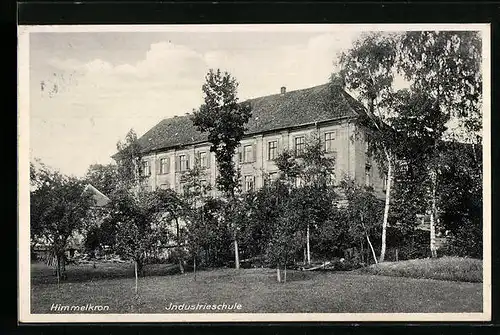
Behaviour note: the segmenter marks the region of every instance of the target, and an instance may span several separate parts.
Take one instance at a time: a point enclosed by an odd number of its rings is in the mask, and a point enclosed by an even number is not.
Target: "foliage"
[[[115,249],[118,254],[125,258],[131,259],[137,262],[139,274],[143,276],[142,268],[145,259],[148,253],[153,253],[158,246],[164,245],[170,240],[168,225],[170,224],[172,213],[164,211],[163,195],[156,192],[146,193],[133,193],[126,190],[120,190],[114,194],[110,204],[111,208],[111,220],[116,227],[116,242]]]
[[[114,164],[109,164],[105,165],[101,164],[92,164],[88,169],[84,177],[84,180],[95,187],[101,192],[107,196],[111,195],[118,187],[118,178],[119,180],[118,167]]]
[[[141,177],[141,166],[140,164],[142,155],[141,150],[136,133],[132,128],[127,134],[124,142],[119,141],[117,144],[118,155],[117,153],[117,170],[119,178],[120,187],[127,189],[136,188],[140,185]]]
[[[384,106],[384,100],[392,93],[392,86],[394,79],[394,69],[396,65],[397,53],[396,42],[397,44],[397,35],[380,32],[364,34],[354,42],[352,48],[340,55],[340,63],[342,68],[340,72],[340,76],[349,89],[359,92],[361,99],[369,102],[369,111],[373,113],[373,110],[380,106]]]
[[[345,204],[341,208],[341,215],[348,223],[348,237],[347,241],[353,246],[357,246],[361,240],[366,238],[367,235],[377,240],[380,238],[379,221],[383,211],[383,202],[375,196],[372,190],[358,185],[352,180],[348,179],[341,180],[340,186],[345,198]]]
[[[276,207],[279,214],[276,221],[274,221],[272,225],[267,228],[271,231],[266,251],[266,258],[269,265],[274,267],[275,266],[279,268],[286,266],[289,262],[293,260],[294,256],[304,245],[304,232],[302,223],[299,212],[295,208],[299,200],[298,193],[293,191],[293,187],[277,182],[275,190],[278,196],[274,199],[276,202]]]
[[[462,120],[469,131],[479,136],[479,132],[482,128],[482,116],[481,111],[482,97],[481,38],[478,32],[470,31],[409,31],[401,36],[399,43],[399,54],[398,67],[403,73],[406,79],[410,81],[412,90],[424,91],[439,102],[439,107],[442,113],[455,116]]]
[[[228,200],[225,212],[224,220],[232,232],[234,241],[235,263],[236,268],[239,268],[238,244],[237,240],[238,230],[237,223],[230,216],[235,210],[235,195],[239,186],[240,175],[235,167],[234,156],[246,129],[245,126],[251,115],[250,105],[238,103],[237,93],[238,83],[229,73],[210,69],[206,77],[206,81],[202,88],[204,95],[204,103],[198,110],[193,113],[192,122],[199,131],[208,133],[208,140],[211,144],[210,151],[215,153],[218,172],[216,183],[218,188]]]
[[[482,226],[483,218],[482,195],[482,158],[474,150],[471,145],[459,145],[447,142],[443,154],[444,158],[441,167],[441,173],[440,177],[442,181],[438,186],[438,193],[445,195],[439,199],[441,226],[450,232],[450,240],[448,244],[448,252],[454,255],[482,258]]]
[[[482,91],[481,64],[481,41],[478,33],[470,31],[411,31],[397,34],[375,33],[365,34],[346,52],[340,56],[341,69],[339,78],[331,79],[345,84],[347,88],[356,91],[361,99],[367,102],[368,116],[360,121],[368,135],[370,150],[384,171],[391,162],[397,170],[404,164],[406,169],[415,166],[414,171],[396,171],[394,197],[390,198],[391,188],[387,186],[386,203],[388,214],[390,203],[394,202],[390,212],[392,222],[397,222],[401,225],[410,224],[405,230],[410,232],[415,212],[432,212],[431,221],[441,211],[446,194],[440,193],[446,180],[442,180],[443,148],[441,144],[445,136],[446,124],[452,117],[459,120],[468,132],[465,138],[473,143],[480,143]],[[397,91],[394,86],[394,77],[396,73],[404,77],[409,83],[409,89]]]
[[[91,224],[91,216],[90,209],[93,204],[93,200],[90,195],[84,192],[85,184],[76,178],[66,176],[57,171],[53,170],[42,164],[37,168],[34,164],[30,164],[31,187],[30,198],[30,221],[31,239],[36,242],[47,243],[50,247],[52,254],[57,258],[56,271],[59,278],[64,270],[64,253],[67,247],[70,237],[77,233],[82,233],[87,226]]]
[[[251,111],[249,106],[238,103],[237,93],[238,83],[228,72],[221,73],[219,69],[215,71],[211,69],[206,76],[206,81],[202,88],[204,95],[204,103],[198,110],[193,113],[192,119],[193,123],[199,131],[208,133],[208,140],[211,144],[210,150],[215,153],[218,169],[220,173],[217,178],[217,182],[218,188],[228,196],[232,196],[238,184],[235,166],[233,159],[236,150],[244,134],[245,126],[251,116]]]
[[[226,205],[219,199],[208,196],[204,200],[203,206],[198,207],[190,212],[190,218],[187,222],[188,239],[188,243],[192,255],[199,259],[201,266],[216,267],[228,264],[230,260],[230,247],[232,239],[232,234],[227,225],[222,218],[222,214]]]

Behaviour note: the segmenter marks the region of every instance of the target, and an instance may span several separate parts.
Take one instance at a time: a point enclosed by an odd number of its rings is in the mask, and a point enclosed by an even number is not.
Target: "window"
[[[199,160],[200,168],[208,168],[208,157],[207,152],[200,152],[199,155]]]
[[[277,141],[271,141],[269,142],[268,143],[268,160],[273,160],[276,158],[277,150]]]
[[[371,185],[371,166],[367,164],[365,167],[365,185],[366,187],[370,187]]]
[[[185,171],[189,169],[189,160],[187,155],[180,155],[179,158],[180,166],[179,164],[180,170],[181,171]]]
[[[253,146],[251,145],[245,145],[243,148],[243,162],[253,162]]]
[[[295,138],[295,154],[298,155],[302,154],[304,152],[305,146],[305,138],[302,136]]]
[[[244,191],[253,191],[254,189],[254,176],[245,176]]]
[[[334,151],[334,147],[335,133],[333,132],[328,132],[326,133],[325,134],[325,150],[326,152],[330,152]]]
[[[169,158],[161,158],[160,161],[160,174],[168,174],[170,170],[170,162]]]
[[[142,175],[145,176],[150,176],[151,172],[151,169],[149,161],[143,161],[142,164]]]
[[[159,188],[163,190],[169,189],[170,187],[170,185],[167,181],[166,183],[160,184]]]

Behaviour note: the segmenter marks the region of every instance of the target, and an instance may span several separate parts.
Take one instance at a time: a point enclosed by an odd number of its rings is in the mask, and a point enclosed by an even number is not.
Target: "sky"
[[[131,128],[140,136],[165,118],[186,114],[199,107],[203,100],[201,88],[209,68],[219,68],[232,74],[239,83],[238,96],[240,100],[279,93],[280,87],[285,86],[288,91],[315,86],[328,82],[330,75],[339,69],[335,63],[339,53],[349,48],[362,31],[324,25],[318,29],[262,29],[236,30],[171,29],[167,31],[83,32],[33,32],[29,33],[30,159],[38,158],[45,164],[70,175],[83,176],[91,164],[106,164],[112,162],[111,156],[116,152],[116,145]]]
[[[132,127],[140,136],[163,119],[187,113],[200,106],[203,98],[201,89],[205,75],[210,68],[219,68],[232,74],[239,82],[238,96],[240,100],[278,93],[282,85],[289,91],[319,85],[327,82],[335,67],[334,62],[338,53],[348,48],[359,33],[325,29],[325,31],[286,31],[194,32],[190,31],[146,32],[37,32],[30,35],[30,158],[38,158],[46,164],[67,174],[83,176],[90,165],[95,163],[106,164],[112,162],[111,156],[116,152],[116,145]]]

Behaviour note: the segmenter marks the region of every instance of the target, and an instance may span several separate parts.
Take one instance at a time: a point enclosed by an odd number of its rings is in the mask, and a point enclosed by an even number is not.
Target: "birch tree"
[[[432,118],[436,120],[447,120],[454,119],[461,123],[464,136],[458,140],[467,141],[474,146],[482,143],[481,131],[482,127],[482,104],[481,37],[478,32],[470,31],[430,31],[414,32],[410,31],[403,34],[399,44],[399,50],[398,67],[411,84],[410,89],[415,92],[424,92],[434,103],[433,113],[438,114]],[[430,148],[431,154],[429,159],[428,172],[430,183],[429,193],[430,233],[430,247],[432,256],[436,258],[436,247],[435,234],[439,211],[437,207],[438,197],[437,190],[441,175],[439,141],[434,141]],[[436,127],[429,127],[426,131],[432,134],[434,138],[444,139],[445,132],[440,130],[441,124],[436,124]],[[457,141],[457,132],[447,135]]]
[[[397,55],[397,35],[381,33],[372,33],[364,35],[354,43],[353,47],[340,55],[340,78],[347,88],[356,92],[367,107],[368,117],[360,120],[360,124],[369,129],[376,129],[368,133],[368,149],[386,170],[386,181],[385,204],[382,225],[382,239],[380,257],[381,262],[385,260],[387,228],[390,208],[393,176],[393,168],[395,160],[395,155],[392,149],[393,139],[393,133],[386,123],[389,117],[386,101],[392,94]],[[339,78],[334,75],[331,80],[337,83]]]

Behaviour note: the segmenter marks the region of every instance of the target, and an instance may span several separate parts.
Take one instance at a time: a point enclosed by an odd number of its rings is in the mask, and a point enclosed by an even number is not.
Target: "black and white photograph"
[[[19,322],[169,322],[354,321],[491,321],[490,76],[490,25],[484,24],[275,24],[215,25],[74,25],[18,26],[18,70],[19,286]]]

